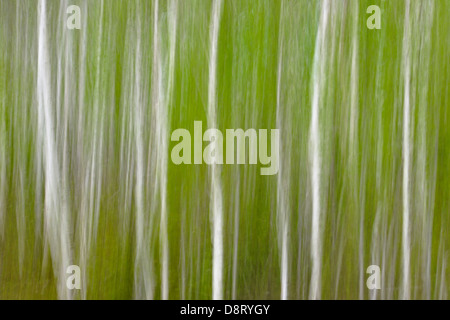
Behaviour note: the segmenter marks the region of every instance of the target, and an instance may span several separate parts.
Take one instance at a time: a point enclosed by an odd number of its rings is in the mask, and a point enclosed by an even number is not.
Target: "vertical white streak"
[[[375,94],[376,104],[378,108],[377,113],[377,131],[376,162],[376,194],[377,196],[376,213],[374,221],[371,244],[371,255],[372,261],[381,261],[380,253],[383,246],[381,234],[381,216],[383,211],[382,206],[383,202],[382,197],[381,182],[381,178],[383,154],[383,133],[382,108],[381,93],[380,95],[381,87],[381,81],[382,69],[381,71],[382,51],[380,47],[377,62],[376,89]],[[374,300],[377,298],[377,290],[372,290],[369,294],[369,299]]]
[[[6,114],[5,109],[6,105],[5,100],[6,100],[5,96],[2,91],[1,93],[3,96],[0,106],[0,114],[1,118],[0,123],[0,240],[4,240],[4,227],[6,208],[6,198],[7,186],[6,182],[7,178],[7,167],[6,163],[7,159],[6,156],[7,152],[6,135],[6,124],[5,126],[6,118]],[[0,83],[0,88],[3,88],[3,83]],[[0,81],[4,81],[1,78]]]
[[[409,173],[410,175],[410,40],[409,21],[410,1],[406,0],[406,4],[404,26],[403,51],[403,55],[404,91],[403,126],[403,142],[402,147],[403,169],[403,201],[402,246],[403,277],[402,282],[402,298],[406,300],[410,298],[410,229],[409,221],[410,217],[409,197],[410,181]]]
[[[160,134],[158,153],[160,162],[160,168],[159,175],[161,191],[161,210],[160,237],[162,257],[161,276],[161,297],[165,300],[169,298],[169,248],[167,224],[167,193],[168,147],[167,143],[168,137],[168,129],[169,125],[168,112],[172,101],[174,76],[177,22],[177,2],[172,0],[169,5],[168,27],[169,31],[169,61],[168,84],[163,103],[157,104],[160,106],[158,123],[160,127],[158,131]]]
[[[432,189],[432,182],[430,183],[427,176],[427,166],[433,166],[427,159],[427,121],[428,105],[427,100],[428,94],[429,72],[429,65],[431,49],[430,39],[432,38],[432,26],[434,10],[434,1],[430,0],[422,3],[416,7],[417,15],[424,16],[424,21],[420,21],[421,31],[419,53],[420,57],[419,62],[419,73],[421,76],[418,82],[419,87],[418,118],[418,127],[417,125],[418,136],[416,176],[416,191],[415,200],[417,204],[417,208],[421,215],[422,225],[422,241],[421,245],[422,253],[420,257],[422,260],[422,275],[424,291],[422,299],[431,299],[431,248],[433,212],[430,208],[429,194],[428,190]]]
[[[213,164],[210,171],[211,179],[211,187],[212,199],[211,203],[213,231],[213,277],[212,281],[213,287],[213,300],[219,300],[223,299],[223,219],[222,196],[222,190],[220,174],[220,170],[215,163]],[[216,79],[217,57],[217,52],[222,0],[214,0],[212,10],[210,26],[210,45],[209,68],[208,103],[208,125],[211,129],[216,127]]]
[[[103,167],[102,163],[103,127],[102,110],[100,110],[100,96],[103,92],[100,88],[102,82],[101,65],[103,30],[104,0],[101,0],[100,7],[99,32],[98,32],[96,64],[96,74],[94,92],[94,110],[93,135],[94,143],[91,155],[91,169],[90,176],[91,180],[90,191],[90,205],[89,212],[90,216],[89,237],[88,246],[89,248],[93,237],[96,241],[99,216],[101,187],[102,179],[101,180]]]
[[[358,134],[357,130],[358,110],[358,103],[357,99],[358,95],[358,48],[359,45],[358,40],[358,13],[359,15],[358,1],[354,1],[354,19],[352,39],[352,52],[351,75],[351,97],[350,120],[350,149],[351,157],[352,161],[355,154],[354,154],[357,148],[355,145],[355,139]]]
[[[19,192],[17,193],[16,208],[16,221],[18,245],[19,273],[20,277],[22,277],[23,263],[25,256],[25,216],[24,181],[24,152],[23,145],[21,142],[25,136],[25,131],[19,129],[16,134],[18,134],[18,143],[16,163],[16,169],[14,171],[13,176],[17,176]],[[14,103],[16,110],[24,110],[24,106],[21,98],[19,100],[21,87],[20,75],[21,71],[20,64],[21,63],[16,63],[14,68],[16,75],[18,78],[18,84],[16,88],[17,91],[14,98]],[[17,37],[16,40],[14,53],[16,57],[17,62],[21,61],[23,58],[20,43],[20,37]],[[16,26],[17,30],[21,30],[20,26],[24,21],[18,17],[24,13],[20,11],[22,7],[20,0],[16,7]],[[23,120],[19,117],[14,117],[14,125],[16,128],[20,128],[19,120]],[[26,115],[24,119],[26,123]]]
[[[6,141],[6,95],[4,91],[6,86],[5,85],[6,81],[4,71],[0,76],[0,93],[1,97],[0,106],[0,169],[0,241],[4,240],[5,224],[4,226],[6,211],[6,198],[7,186],[6,182],[7,172],[6,155],[8,151]],[[2,56],[8,53],[0,49],[0,58],[3,62],[4,56]],[[0,31],[0,41],[4,42],[3,32],[3,28]],[[4,12],[2,5],[0,5],[1,10]],[[4,50],[6,51],[6,46],[4,46]],[[2,64],[2,71],[4,70]],[[3,15],[1,17],[3,20]]]
[[[81,261],[81,265],[86,268],[92,246],[92,238],[96,239],[97,230],[95,221],[98,221],[99,207],[99,203],[95,204],[95,180],[97,169],[100,171],[98,174],[99,185],[101,180],[101,171],[102,167],[100,158],[101,152],[97,155],[98,145],[97,128],[99,125],[99,107],[100,85],[100,70],[102,46],[103,20],[104,4],[102,0],[100,4],[99,28],[98,33],[96,60],[96,66],[93,105],[94,115],[89,129],[94,141],[89,151],[90,155],[83,170],[84,186],[82,194],[80,218],[82,227],[81,234],[82,247],[80,251]],[[82,131],[83,131],[82,123],[85,123],[81,120],[84,115],[80,113],[79,120],[83,122],[79,124],[79,138],[83,141]],[[87,270],[82,268],[83,279],[83,283],[87,288]],[[82,298],[86,298],[87,293],[84,287],[82,294]],[[82,54],[86,54],[86,48],[82,48]],[[99,129],[101,136],[103,135],[102,128]],[[98,186],[97,195],[101,194]],[[84,74],[81,80],[84,85]],[[80,105],[83,105],[84,101],[80,101]],[[83,106],[80,112],[83,112],[84,108]],[[97,202],[100,200],[98,195]],[[84,91],[84,88],[79,89]]]
[[[189,248],[190,250],[190,246],[186,243],[188,242],[185,230],[187,225],[186,220],[186,208],[185,206],[182,210],[181,219],[180,237],[181,241],[180,250],[181,263],[180,261],[181,266],[180,289],[180,299],[185,301],[186,297],[186,284],[187,280],[186,267],[187,264],[186,259],[187,254],[186,253]]]
[[[80,266],[82,277],[81,299],[87,299],[87,261],[88,257],[87,238],[87,212],[88,208],[87,203],[88,198],[86,190],[87,190],[88,173],[86,168],[81,165],[79,169],[81,173],[78,182],[82,189],[80,196],[80,210],[78,219],[80,220]],[[80,66],[78,86],[78,118],[77,141],[77,161],[80,163],[84,163],[83,145],[84,137],[84,120],[83,122],[84,112],[85,80],[87,32],[87,27],[83,28],[82,29],[82,35],[80,41]],[[84,1],[82,12],[84,12],[83,17],[83,25],[87,26],[87,3]]]
[[[234,232],[233,255],[232,278],[232,299],[234,300],[236,299],[237,281],[237,265],[238,255],[239,233],[239,227],[240,205],[240,175],[238,170],[236,176],[236,181],[235,199],[234,220]]]
[[[53,118],[51,111],[52,106],[51,95],[50,63],[47,45],[47,33],[46,26],[47,22],[46,11],[46,0],[41,0],[39,3],[38,17],[39,23],[37,84],[38,108],[38,127],[39,135],[45,151],[42,153],[44,157],[45,175],[45,228],[50,246],[54,267],[54,271],[58,280],[58,295],[60,299],[65,299],[70,298],[71,294],[67,289],[65,281],[65,270],[69,264],[70,260],[70,254],[68,222],[68,208],[65,202],[66,198],[61,189],[60,169],[57,157],[55,142]]]
[[[141,34],[140,11],[138,7],[136,11],[137,18],[136,34],[135,38],[136,46],[134,60],[134,77],[133,92],[134,96],[133,117],[133,123],[136,153],[135,160],[135,182],[136,222],[137,244],[136,260],[138,276],[138,282],[143,281],[144,287],[144,295],[146,299],[153,299],[153,282],[151,274],[148,273],[147,265],[149,260],[145,234],[145,227],[144,182],[144,140],[143,136],[144,124],[144,115],[142,101],[141,87],[142,83],[141,78],[141,62],[142,58],[141,49]],[[142,298],[142,293],[139,289],[138,298]],[[155,14],[157,16],[157,8]],[[140,287],[140,282],[137,286]]]
[[[359,78],[358,63],[359,47],[358,34],[359,8],[358,1],[354,1],[353,14],[352,54],[351,73],[351,87],[350,122],[349,144],[350,154],[350,172],[354,173],[357,169],[359,147],[358,142],[358,84]],[[357,205],[358,197],[354,195],[358,194],[357,182],[354,175],[351,176],[351,192],[355,201],[355,207],[359,208],[359,250],[359,298],[364,299],[364,277],[365,273],[364,266],[364,210]]]
[[[281,274],[280,278],[281,282],[281,300],[288,300],[288,272],[289,274],[288,265],[288,236],[287,201],[288,183],[289,178],[286,176],[285,161],[281,161],[279,172],[277,178],[277,206],[278,240],[280,244],[281,252]],[[283,1],[281,4],[279,33],[280,41],[279,39],[278,58],[277,81],[277,127],[282,129],[281,102],[281,82],[283,59],[283,39],[284,39],[282,23],[283,15]],[[284,148],[282,153],[284,156]]]
[[[321,13],[318,31],[316,39],[313,66],[313,82],[312,107],[309,146],[311,172],[312,194],[312,229],[311,244],[312,266],[312,271],[310,289],[310,299],[320,299],[321,295],[321,263],[322,255],[320,227],[320,175],[321,165],[319,115],[321,87],[323,79],[323,70],[324,58],[323,54],[325,38],[325,34],[329,16],[329,0],[323,0],[321,6]]]

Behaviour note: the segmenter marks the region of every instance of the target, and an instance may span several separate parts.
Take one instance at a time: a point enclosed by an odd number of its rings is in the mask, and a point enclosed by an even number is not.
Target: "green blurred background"
[[[450,1],[446,0],[178,0],[1,0],[0,5],[0,299],[212,299],[214,287],[226,299],[446,299],[449,293],[450,203],[450,52],[449,41]],[[172,130],[185,127],[192,133],[197,119],[206,128],[280,129],[280,172],[274,176],[260,176],[260,165],[174,165],[170,159]],[[81,290],[66,290],[66,267],[71,264],[81,266]],[[366,267],[377,264],[381,270],[381,290],[368,290]],[[381,8],[381,29],[369,30],[366,25],[370,4]],[[66,28],[70,4],[80,6],[81,30]],[[221,216],[222,237],[212,231]],[[317,128],[312,125],[314,110],[318,113]],[[223,279],[213,282],[214,269]],[[212,263],[215,255],[223,258],[222,263]],[[221,211],[212,205],[221,199]],[[313,178],[314,165],[321,175]]]

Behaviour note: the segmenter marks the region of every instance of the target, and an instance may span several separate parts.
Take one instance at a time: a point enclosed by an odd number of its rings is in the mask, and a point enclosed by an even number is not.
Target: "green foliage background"
[[[331,0],[329,24],[325,34],[324,83],[320,98],[321,170],[321,226],[323,239],[321,297],[325,299],[373,298],[365,285],[367,265],[378,264],[382,271],[382,286],[375,298],[399,299],[402,277],[402,218],[403,166],[404,50],[411,56],[411,145],[410,196],[411,298],[447,298],[449,293],[450,197],[450,55],[449,40],[450,2],[446,0],[411,0],[409,25],[411,34],[409,48],[404,48],[405,0]],[[81,266],[86,278],[73,298],[102,299],[139,299],[136,257],[136,168],[137,162],[134,109],[138,100],[143,109],[144,181],[144,231],[150,264],[143,275],[152,279],[152,298],[161,299],[161,187],[158,183],[160,151],[155,145],[158,119],[155,115],[154,48],[155,0],[118,0],[72,1],[47,0],[46,17],[51,82],[53,129],[60,174],[67,187],[64,197],[68,204],[71,263]],[[260,176],[259,165],[223,165],[221,175],[224,223],[224,297],[244,299],[280,299],[280,214],[288,220],[288,299],[308,299],[311,275],[311,177],[309,155],[313,61],[322,1],[309,0],[224,0],[220,22],[217,68],[217,125],[224,133],[227,128],[281,129],[280,172],[275,176]],[[57,254],[50,251],[45,224],[45,187],[43,146],[39,139],[37,100],[39,0],[1,0],[0,11],[0,299],[53,299],[58,297],[56,269]],[[206,165],[173,165],[169,153],[174,144],[167,135],[169,157],[167,175],[167,207],[169,254],[169,298],[211,299],[212,283],[211,185]],[[186,128],[192,133],[195,120],[207,121],[211,11],[213,1],[205,0],[178,1],[173,91],[167,93],[168,135],[176,128]],[[162,83],[167,84],[169,67],[169,2],[160,0],[158,12]],[[72,3],[81,7],[82,30],[68,30],[66,7]],[[368,5],[381,6],[382,30],[369,30],[366,25]],[[350,139],[352,85],[357,87],[355,141]],[[92,238],[86,250],[85,265],[80,259],[86,229],[89,225]],[[358,43],[356,76],[351,72],[354,37]],[[93,217],[90,221],[82,213],[87,202]],[[136,83],[136,59],[140,59],[140,82]],[[135,96],[136,84],[140,89],[140,97]],[[142,54],[136,58],[137,42]]]

